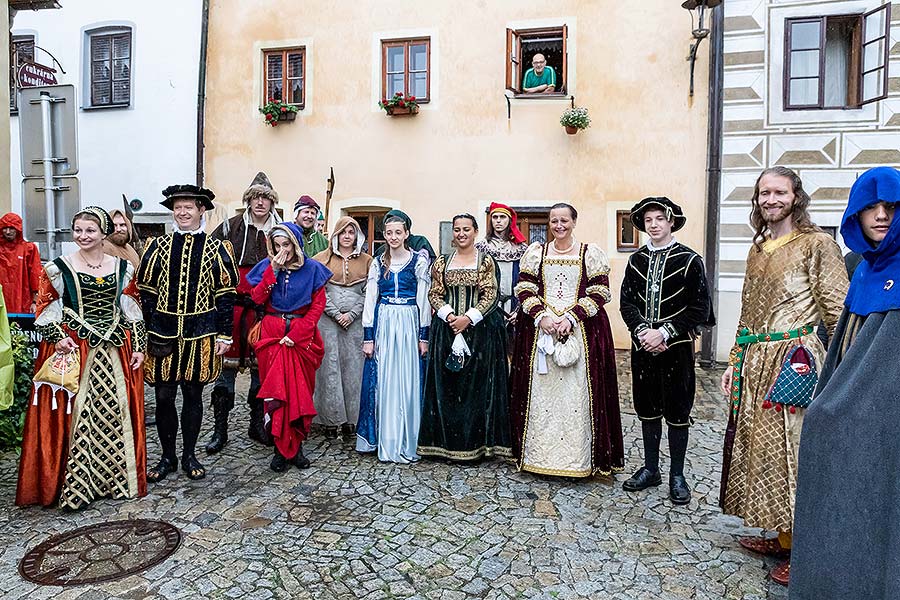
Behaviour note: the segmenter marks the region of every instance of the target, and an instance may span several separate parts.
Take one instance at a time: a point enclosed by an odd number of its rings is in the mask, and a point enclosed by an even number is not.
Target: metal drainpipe
[[[205,92],[207,60],[209,13],[210,5],[209,0],[203,0],[201,28],[199,73],[198,91],[197,112],[196,166],[196,185],[203,186],[205,177],[204,164],[205,151],[204,140],[205,116],[205,104],[206,96]]]
[[[723,123],[724,45],[724,5],[712,10],[710,49],[708,150],[707,165],[707,204],[706,217],[707,223],[704,255],[708,282],[711,292],[713,307],[718,308],[719,238],[722,150]],[[700,363],[706,366],[712,365],[716,359],[716,327],[704,333],[702,337]]]

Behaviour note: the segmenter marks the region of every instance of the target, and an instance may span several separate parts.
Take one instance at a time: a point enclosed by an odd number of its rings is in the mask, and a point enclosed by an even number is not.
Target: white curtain
[[[824,98],[826,107],[842,107],[848,105],[848,88],[850,72],[850,63],[852,32],[853,26],[846,22],[828,23],[826,30]]]

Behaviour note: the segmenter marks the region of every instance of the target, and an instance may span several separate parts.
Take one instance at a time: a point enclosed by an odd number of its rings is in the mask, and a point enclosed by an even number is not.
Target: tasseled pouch
[[[811,353],[806,346],[801,344],[793,347],[786,356],[779,372],[762,405],[764,409],[774,408],[779,412],[786,407],[789,412],[795,413],[797,408],[806,408],[812,403],[813,395],[818,379],[815,361]]]

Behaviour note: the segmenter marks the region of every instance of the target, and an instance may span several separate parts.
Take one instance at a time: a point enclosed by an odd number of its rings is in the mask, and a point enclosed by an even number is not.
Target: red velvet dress
[[[259,366],[261,386],[257,397],[265,399],[265,408],[276,447],[281,454],[289,459],[294,458],[308,434],[312,420],[316,413],[313,401],[316,372],[324,357],[324,346],[316,324],[325,308],[326,300],[324,285],[313,291],[310,304],[289,313],[282,313],[273,308],[271,298],[277,284],[275,272],[269,266],[263,274],[262,279],[253,289],[252,296],[254,302],[265,306],[266,313],[262,320],[259,340],[254,346]],[[286,336],[294,342],[294,347],[278,343]]]

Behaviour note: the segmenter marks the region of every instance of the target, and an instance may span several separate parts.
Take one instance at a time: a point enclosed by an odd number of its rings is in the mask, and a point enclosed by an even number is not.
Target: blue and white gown
[[[406,463],[418,460],[417,447],[422,409],[422,377],[424,361],[419,352],[419,341],[428,341],[431,309],[427,296],[430,287],[429,258],[425,254],[412,252],[409,260],[401,264],[391,264],[386,275],[382,255],[372,261],[369,271],[363,315],[364,341],[375,341],[374,358],[367,359],[364,370],[357,435],[357,450],[361,452],[377,452],[380,461]]]

